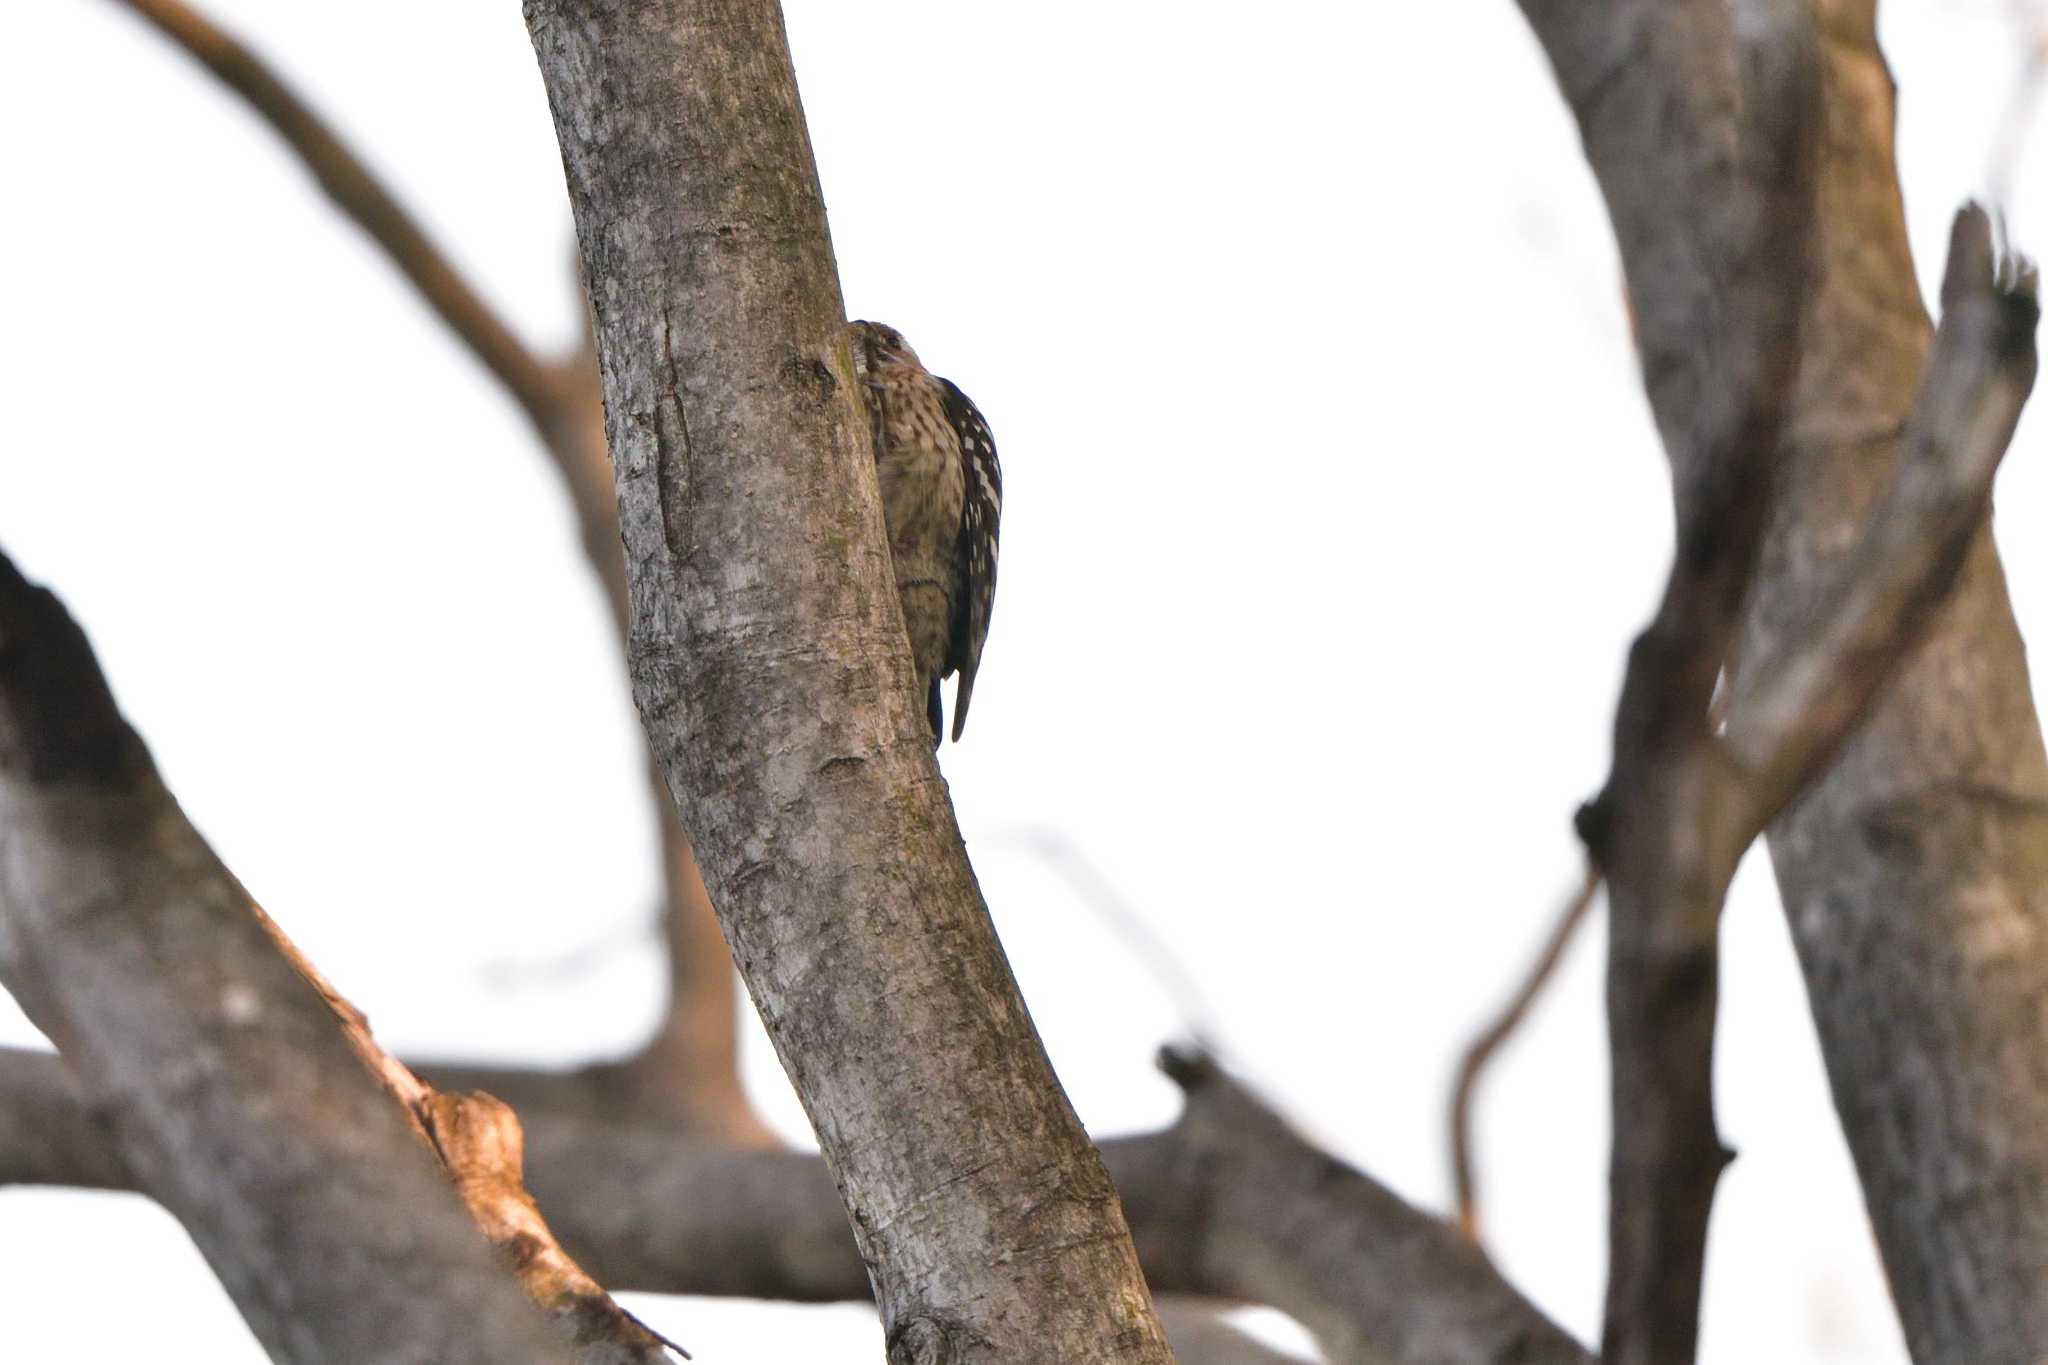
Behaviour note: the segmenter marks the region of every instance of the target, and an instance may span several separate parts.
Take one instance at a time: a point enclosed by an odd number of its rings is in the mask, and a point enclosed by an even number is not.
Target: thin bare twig
[[[1472,1111],[1477,1088],[1488,1064],[1518,1027],[1553,974],[1574,935],[1589,914],[1602,879],[1597,868],[1588,863],[1579,886],[1567,900],[1539,954],[1518,989],[1494,1020],[1467,1046],[1456,1072],[1449,1118],[1450,1140],[1458,1228],[1470,1239],[1479,1239],[1479,1202],[1473,1150]]]
[[[607,558],[618,558],[616,510],[607,508],[611,484],[604,450],[595,361],[586,339],[557,362],[539,356],[520,338],[352,147],[255,52],[182,0],[115,0],[141,17],[205,67],[270,125],[344,215],[361,228],[529,417],[568,487],[584,526],[586,548],[614,600],[614,617],[624,628],[623,571],[609,571]]]
[[[1181,1025],[1193,1043],[1210,1054],[1219,1052],[1216,1014],[1198,980],[1168,942],[1068,833],[1050,825],[1026,825],[978,834],[976,842],[1006,843],[1024,849],[1062,877],[1104,924],[1121,939],[1141,968],[1154,977],[1181,1017]]]
[[[560,409],[561,372],[529,351],[407,211],[391,195],[339,135],[253,52],[180,0],[118,0],[177,43],[250,104],[288,144],[337,206],[375,240],[437,313],[474,352],[540,426],[555,418]]]

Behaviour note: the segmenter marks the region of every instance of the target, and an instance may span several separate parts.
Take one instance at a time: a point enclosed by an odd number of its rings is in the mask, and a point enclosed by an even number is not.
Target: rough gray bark
[[[1927,638],[1830,772],[1770,832],[1769,846],[1821,1039],[1832,1088],[1910,1347],[1918,1361],[2033,1362],[2048,1354],[2048,1056],[2041,1043],[2048,988],[2048,773],[2022,645],[1988,526],[1970,544],[1953,597],[1925,623]],[[1827,113],[1821,160],[1815,299],[1782,479],[1783,505],[1768,542],[1743,646],[1744,676],[1797,638],[1853,542],[1850,531],[1889,483],[1930,340],[1911,263],[1892,147],[1894,90],[1876,43],[1873,0],[1825,0]]]
[[[272,1359],[293,1362],[567,1362],[570,1357],[492,1253],[397,1106],[352,1049],[325,998],[276,948],[243,891],[190,826],[113,705],[83,637],[49,593],[32,588],[0,557],[0,977],[34,1022],[58,1044],[85,1090],[93,1119],[63,1124],[63,1132],[98,1131],[128,1171],[184,1224]],[[95,1342],[106,1324],[81,1329]]]
[[[1592,1357],[1502,1280],[1482,1253],[1444,1221],[1420,1213],[1371,1179],[1302,1141],[1250,1093],[1198,1059],[1176,1059],[1171,1066],[1188,1099],[1181,1121],[1159,1133],[1106,1140],[1101,1151],[1128,1209],[1149,1280],[1159,1294],[1238,1299],[1280,1306],[1316,1331],[1330,1359],[1355,1365],[1382,1362],[1586,1362]],[[542,1110],[527,1119],[528,1179],[556,1231],[591,1272],[616,1289],[824,1301],[866,1298],[869,1283],[823,1160],[806,1154],[689,1147],[667,1131],[569,1119]],[[0,1182],[133,1187],[115,1152],[96,1133],[49,1055],[0,1048]]]
[[[742,973],[833,1169],[874,1283],[893,1361],[1169,1360],[1114,1189],[1053,1076],[982,904],[916,708],[819,190],[777,6],[754,0],[532,0],[526,10],[560,138],[594,308],[628,564],[634,693]]]

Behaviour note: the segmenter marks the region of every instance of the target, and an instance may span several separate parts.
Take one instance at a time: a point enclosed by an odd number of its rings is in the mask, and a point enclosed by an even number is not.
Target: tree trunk
[[[2037,1362],[2048,1350],[2048,1049],[2041,1044],[2048,994],[2048,763],[2001,567],[1987,526],[1969,551],[1956,591],[1882,702],[1824,779],[1770,830],[1769,846],[1818,1027],[1832,1087],[1910,1347],[1918,1361]],[[1741,655],[1746,666],[1780,652],[1812,619],[1818,590],[1892,472],[1931,334],[1909,255],[1892,143],[1894,89],[1876,42],[1874,0],[1825,0],[1827,115],[1823,138],[1814,301],[1780,486],[1780,515],[1766,546]]]
[[[634,694],[743,976],[808,1112],[854,1225],[895,1361],[1169,1361],[1115,1191],[1052,1073],[981,902],[917,706],[819,190],[778,7],[758,0],[530,0],[526,10],[562,146],[594,308],[627,557]]]

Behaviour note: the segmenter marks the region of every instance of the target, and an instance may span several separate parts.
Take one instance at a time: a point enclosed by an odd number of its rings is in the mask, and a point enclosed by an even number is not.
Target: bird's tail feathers
[[[932,745],[935,750],[939,747],[944,731],[944,721],[940,680],[936,675],[931,678],[927,694],[927,717],[931,732]],[[954,738],[958,739],[958,729],[956,724]]]
[[[959,742],[965,723],[974,686],[975,674],[973,668],[963,668],[959,670],[954,701],[954,716],[951,737],[955,743]]]

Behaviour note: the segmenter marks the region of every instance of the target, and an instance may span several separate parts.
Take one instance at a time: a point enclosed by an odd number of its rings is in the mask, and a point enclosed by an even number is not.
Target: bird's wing
[[[959,439],[965,492],[956,549],[959,588],[954,605],[949,664],[961,676],[956,690],[952,738],[957,742],[963,730],[982,649],[988,629],[996,583],[1002,489],[1000,464],[990,428],[975,404],[951,381],[939,378],[939,385],[946,414]]]

